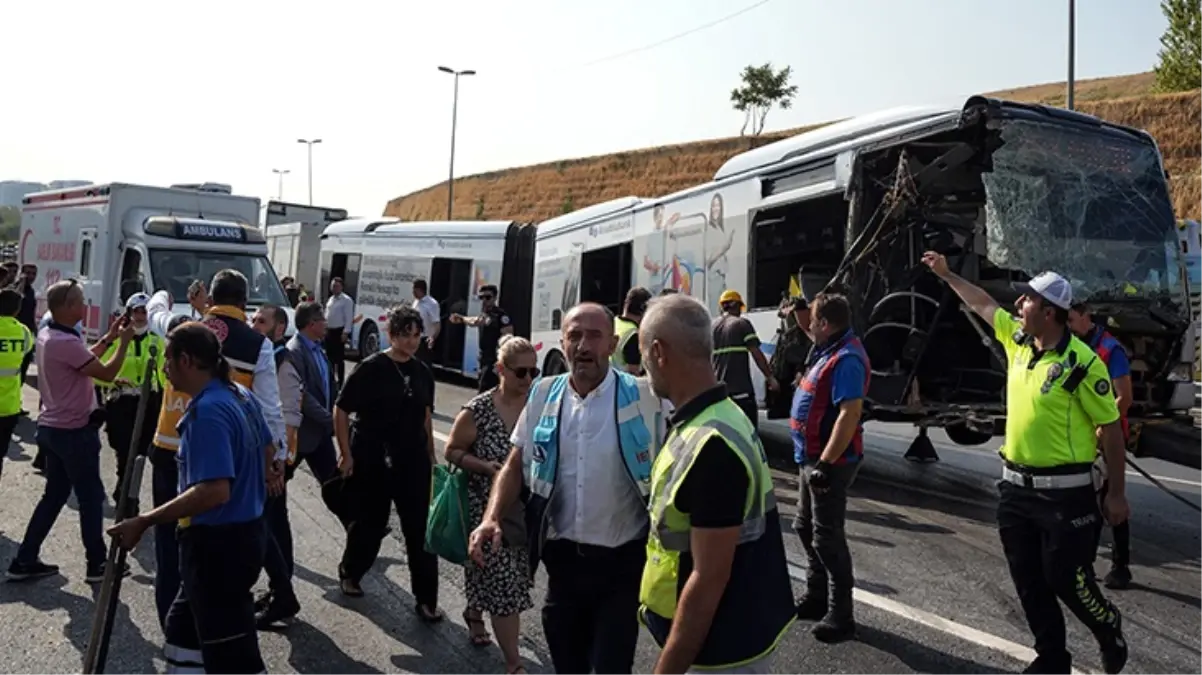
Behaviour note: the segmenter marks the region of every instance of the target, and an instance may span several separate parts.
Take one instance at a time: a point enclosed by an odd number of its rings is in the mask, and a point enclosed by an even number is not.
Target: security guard
[[[651,469],[650,528],[646,561],[640,592],[640,617],[663,650],[653,672],[674,673],[719,669],[725,672],[768,673],[776,647],[796,617],[779,517],[764,449],[750,421],[707,366],[713,346],[708,309],[690,296],[676,295],[653,300],[640,328],[640,346],[653,393],[673,402],[672,428]]]
[[[1008,358],[1006,439],[1001,453],[1004,460],[997,518],[1001,541],[1028,624],[1034,634],[1037,657],[1025,673],[1068,673],[1072,664],[1066,645],[1066,629],[1057,597],[1092,631],[1100,646],[1102,664],[1106,673],[1120,673],[1128,657],[1119,610],[1103,597],[1091,573],[1100,514],[1091,477],[1098,427],[1112,481],[1101,509],[1112,526],[1128,518],[1124,476],[1124,446],[1120,420],[1107,368],[1090,347],[1072,335],[1066,324],[1073,297],[1069,282],[1055,272],[1044,272],[1021,286],[1017,320],[1000,307],[989,294],[950,271],[943,255],[927,251],[922,261],[952,288],[969,308],[994,327],[995,340],[1004,347]]]
[[[114,504],[119,501],[119,490],[127,469],[128,451],[133,440],[134,426],[151,347],[156,349],[158,364],[151,383],[151,398],[147,405],[147,417],[138,444],[139,454],[148,454],[154,434],[153,420],[162,406],[164,338],[150,332],[146,307],[150,297],[144,293],[136,293],[127,300],[125,308],[135,328],[135,335],[129,345],[126,358],[116,378],[111,382],[95,381],[102,401],[106,409],[106,426],[109,444],[116,454],[117,464],[117,485],[113,493]],[[114,343],[105,353],[101,360],[107,361],[118,349]],[[136,500],[133,509],[138,509]]]
[[[21,307],[21,293],[11,289],[0,290],[0,471],[2,471],[4,458],[12,435],[21,416],[22,403],[21,398],[21,367],[26,354],[33,350],[34,340],[29,328],[20,322],[17,317]]]
[[[636,375],[640,374],[641,369],[638,339],[638,327],[651,296],[649,291],[642,287],[634,287],[629,290],[625,298],[622,315],[614,318],[614,332],[617,339],[617,345],[611,357],[611,364],[616,368]]]

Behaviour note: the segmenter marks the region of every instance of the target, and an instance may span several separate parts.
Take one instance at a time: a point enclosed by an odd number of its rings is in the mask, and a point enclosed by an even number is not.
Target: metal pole
[[[1068,56],[1066,106],[1068,110],[1074,110],[1074,91],[1075,69],[1075,0],[1069,0],[1068,44]]]
[[[307,169],[308,183],[308,202],[311,207],[313,203],[313,193],[312,170],[312,161],[313,143],[309,142],[307,145],[307,155],[308,153],[307,161],[308,165]]]
[[[447,220],[452,220],[453,202],[453,191],[454,169],[455,147],[457,120],[458,85],[460,73],[456,72],[454,75],[454,87],[452,119],[448,189]]]
[[[290,173],[289,169],[275,169],[271,170],[277,175],[278,182],[277,199],[282,201],[284,176]]]

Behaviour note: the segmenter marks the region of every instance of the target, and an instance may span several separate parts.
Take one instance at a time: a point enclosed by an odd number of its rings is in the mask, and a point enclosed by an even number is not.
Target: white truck
[[[315,298],[325,298],[324,289],[318,290],[321,236],[328,224],[347,219],[349,213],[344,209],[296,204],[272,200],[268,202],[265,209],[264,226],[269,259],[281,278],[291,277],[310,291]]]
[[[45,291],[51,284],[75,277],[83,288],[88,309],[83,323],[86,338],[97,339],[121,311],[127,298],[136,292],[170,291],[175,314],[192,314],[186,295],[193,280],[209,281],[215,272],[228,268],[239,270],[249,281],[248,312],[266,303],[283,307],[290,313],[289,334],[293,333],[290,306],[268,258],[265,239],[258,225],[259,198],[233,195],[228,186],[208,184],[162,187],[112,183],[33,193],[23,198],[18,258],[21,264],[32,264],[38,267],[37,290],[39,317],[45,310]]]

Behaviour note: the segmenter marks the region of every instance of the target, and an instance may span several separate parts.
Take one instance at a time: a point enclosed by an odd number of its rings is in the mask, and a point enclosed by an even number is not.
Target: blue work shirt
[[[327,358],[323,348],[320,344],[310,339],[305,335],[298,333],[297,336],[303,345],[312,352],[314,359],[318,366],[321,377],[323,394],[327,405],[331,405],[329,386],[329,366]]]
[[[177,426],[181,441],[178,453],[180,493],[200,482],[225,479],[230,480],[230,498],[225,504],[192,517],[187,525],[219,525],[249,522],[261,517],[266,496],[265,476],[266,448],[272,437],[257,402],[249,391],[234,384],[241,395],[224,382],[214,379],[192,400]]]

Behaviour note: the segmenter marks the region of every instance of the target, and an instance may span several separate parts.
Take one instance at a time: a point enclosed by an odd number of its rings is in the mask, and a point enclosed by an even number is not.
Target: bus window
[[[776,307],[784,294],[801,284],[806,292],[812,294],[814,287],[820,288],[832,277],[844,255],[844,240],[849,208],[841,193],[764,210],[756,215],[753,231],[753,277],[751,306],[757,308]],[[798,279],[799,270],[805,268],[805,280]]]
[[[581,260],[581,271],[580,302],[593,302],[604,305],[616,314],[620,314],[625,295],[631,286],[632,264],[632,245],[630,242],[583,253]]]

